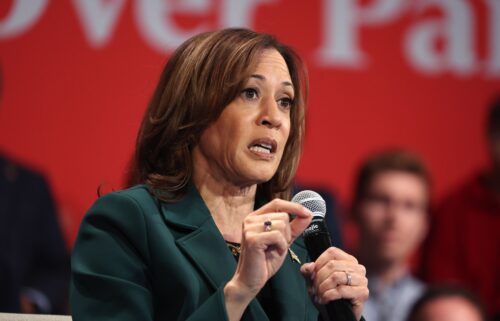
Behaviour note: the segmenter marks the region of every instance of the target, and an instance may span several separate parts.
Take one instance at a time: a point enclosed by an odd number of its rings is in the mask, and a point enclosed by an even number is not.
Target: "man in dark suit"
[[[66,312],[65,306],[67,301],[67,288],[69,280],[69,259],[57,220],[55,206],[47,183],[43,176],[17,163],[0,153],[0,312],[53,313]],[[0,69],[0,98],[2,86]]]
[[[0,312],[33,312],[49,313],[62,312],[66,298],[69,270],[68,256],[55,214],[55,209],[48,185],[42,176],[15,163],[4,157],[0,156],[0,245]]]

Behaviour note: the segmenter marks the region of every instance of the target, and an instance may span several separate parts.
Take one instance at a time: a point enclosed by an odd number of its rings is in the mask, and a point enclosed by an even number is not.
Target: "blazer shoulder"
[[[149,191],[147,187],[144,185],[137,185],[126,189],[110,193],[108,194],[116,194],[136,201],[139,203],[147,202],[151,201],[155,201],[156,199]]]
[[[99,197],[86,213],[80,226],[80,234],[93,228],[104,229],[108,229],[111,231],[119,230],[124,234],[133,235],[142,239],[147,234],[141,235],[149,228],[151,220],[160,213],[160,206],[158,202],[148,191],[146,187],[142,186],[137,186],[126,190],[111,192]]]
[[[127,189],[108,193],[98,198],[91,209],[102,208],[120,208],[125,212],[137,210],[144,213],[148,213],[158,211],[160,205],[158,200],[150,194],[146,186],[142,185],[138,185]]]
[[[121,248],[126,247],[137,250],[147,261],[149,258],[149,242],[148,231],[150,227],[150,217],[154,216],[158,209],[152,196],[148,195],[147,189],[139,186],[130,189],[108,193],[98,198],[85,215],[80,226],[78,235],[73,252],[73,261],[83,254],[93,256],[81,249],[90,247],[89,253],[98,248],[102,249],[107,249],[111,252],[115,251],[116,243],[124,244]],[[89,238],[92,242],[88,242]]]

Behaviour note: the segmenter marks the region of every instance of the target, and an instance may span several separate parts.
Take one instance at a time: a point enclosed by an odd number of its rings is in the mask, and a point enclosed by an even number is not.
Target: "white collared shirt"
[[[365,302],[363,315],[367,321],[405,321],[411,308],[417,299],[422,295],[426,285],[408,273],[394,284],[382,288],[376,276],[368,276],[369,288],[370,292],[369,299]]]

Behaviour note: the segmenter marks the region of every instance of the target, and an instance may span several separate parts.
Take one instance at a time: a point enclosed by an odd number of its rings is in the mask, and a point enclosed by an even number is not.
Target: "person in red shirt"
[[[448,196],[438,207],[431,225],[431,230],[424,250],[423,275],[428,282],[434,283],[451,282],[464,286],[478,294],[486,304],[490,313],[495,316],[495,320],[500,320],[500,169],[500,95],[492,103],[487,123],[487,130],[488,144],[491,157],[491,168],[478,173],[471,179]]]

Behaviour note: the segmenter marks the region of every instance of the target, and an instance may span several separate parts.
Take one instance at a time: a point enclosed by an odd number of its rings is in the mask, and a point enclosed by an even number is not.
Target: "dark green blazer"
[[[195,188],[191,187],[186,197],[174,204],[159,202],[149,194],[145,186],[138,186],[127,190],[110,193],[98,199],[88,212],[82,222],[72,256],[71,308],[74,321],[85,320],[99,321],[104,320],[140,321],[157,320],[227,320],[223,294],[224,285],[234,275],[236,263],[204,202]],[[273,295],[272,312],[267,315],[259,301],[255,298],[245,311],[242,320],[248,321],[285,320],[318,320],[318,312],[308,296],[305,281],[299,270],[300,264],[289,257],[284,262],[281,268],[268,282]],[[303,263],[308,254],[299,238],[291,247]]]

